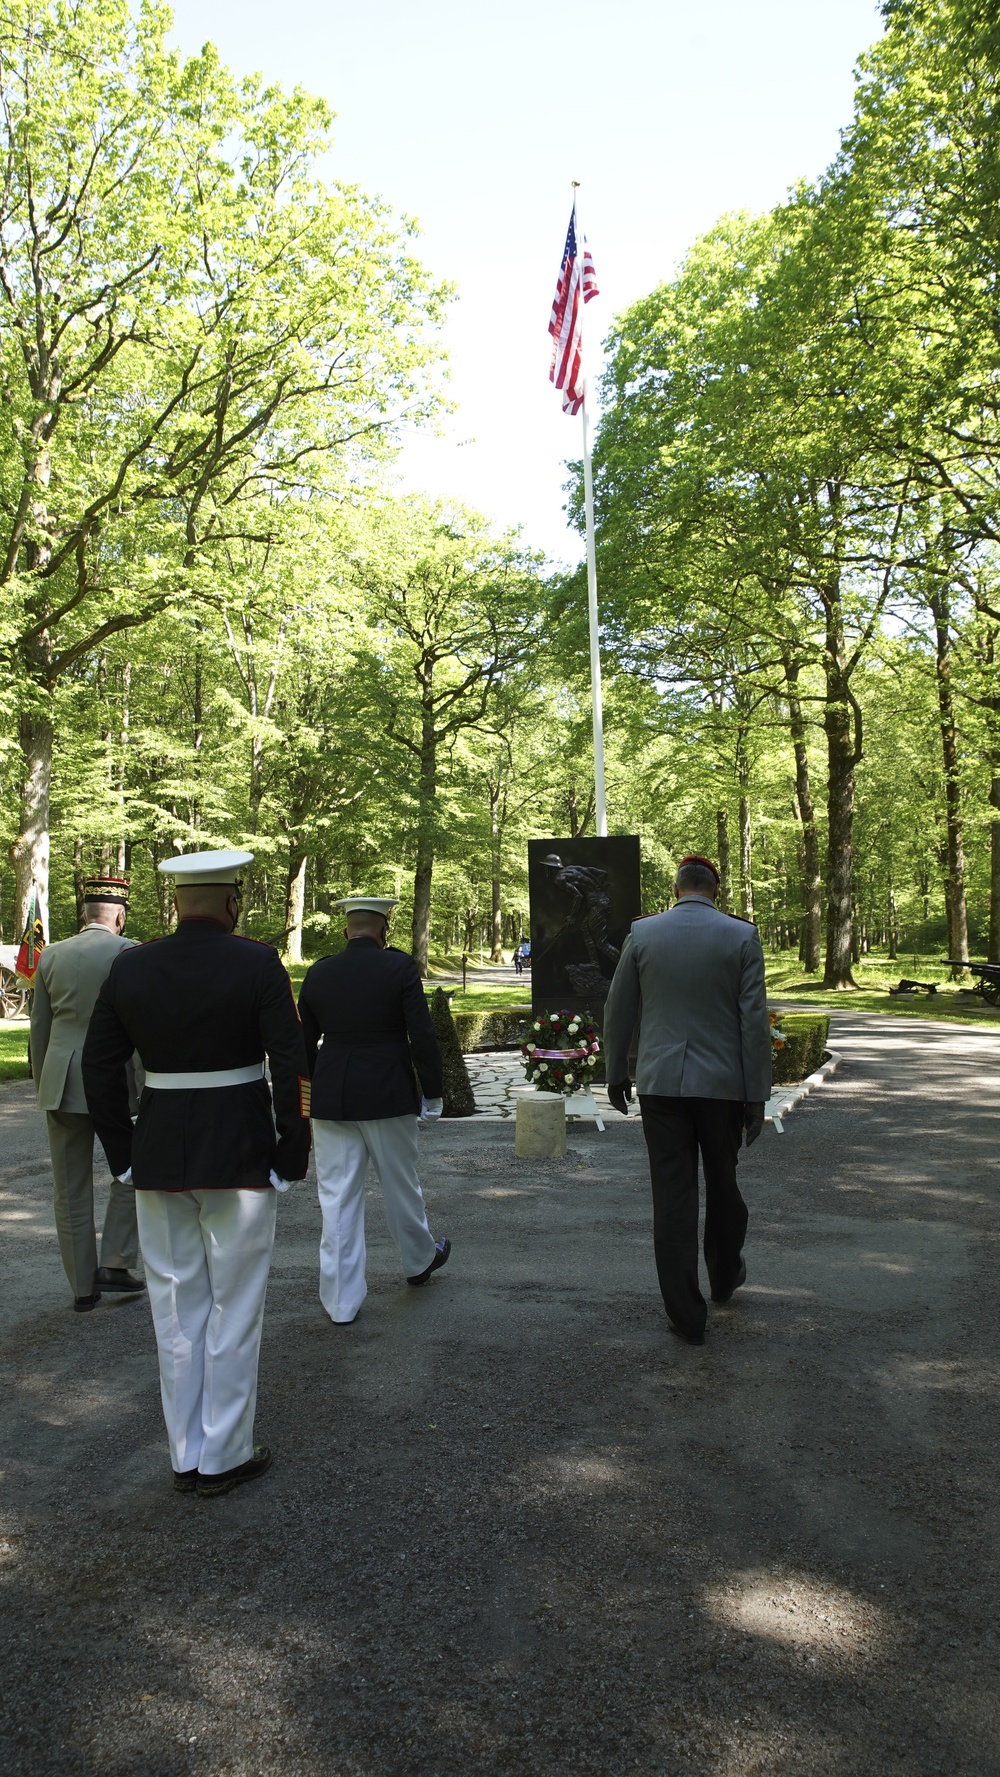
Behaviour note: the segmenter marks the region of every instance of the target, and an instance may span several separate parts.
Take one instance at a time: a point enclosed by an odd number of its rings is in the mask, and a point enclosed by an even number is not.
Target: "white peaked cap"
[[[159,872],[174,877],[178,887],[209,885],[221,885],[234,886],[240,871],[254,860],[254,854],[242,851],[220,851],[199,852],[178,856],[159,864]]]
[[[339,898],[333,905],[347,913],[367,911],[381,915],[387,920],[395,907],[399,905],[399,899],[359,896]]]

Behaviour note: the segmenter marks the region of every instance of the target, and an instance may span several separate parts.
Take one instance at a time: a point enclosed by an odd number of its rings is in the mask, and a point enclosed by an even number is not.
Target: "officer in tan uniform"
[[[85,925],[79,933],[42,950],[35,979],[31,1013],[30,1050],[38,1107],[46,1112],[53,1174],[55,1220],[62,1260],[78,1312],[91,1311],[104,1293],[136,1293],[146,1288],[143,1279],[130,1271],[139,1256],[134,1190],[127,1184],[113,1177],[101,1244],[99,1267],[95,1227],[93,1167],[94,1125],[88,1112],[81,1071],[81,1057],[90,1018],[100,989],[120,951],[134,947],[123,934],[127,915],[129,883],[125,878],[88,878],[85,885]]]

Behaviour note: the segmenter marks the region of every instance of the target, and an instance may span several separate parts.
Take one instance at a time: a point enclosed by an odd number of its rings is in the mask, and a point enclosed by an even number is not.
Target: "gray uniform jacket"
[[[133,946],[133,941],[95,923],[68,939],[50,945],[41,952],[34,984],[31,1013],[30,1050],[39,1109],[88,1114],[81,1069],[81,1057],[91,1015],[99,992],[119,952]]]
[[[639,1023],[637,1094],[765,1102],[771,1093],[771,1046],[761,942],[755,926],[722,913],[705,899],[683,899],[666,912],[635,922],[623,947],[605,1007],[604,1044],[608,1082],[615,1083],[629,1078],[629,1049],[634,1026]]]

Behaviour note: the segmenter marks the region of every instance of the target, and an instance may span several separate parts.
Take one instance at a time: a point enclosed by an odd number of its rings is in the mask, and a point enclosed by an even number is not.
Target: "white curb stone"
[[[782,1119],[812,1090],[823,1083],[824,1079],[835,1070],[841,1059],[840,1053],[828,1050],[828,1058],[821,1066],[802,1081],[776,1091],[765,1105],[765,1121],[771,1121],[777,1133],[783,1133]]]

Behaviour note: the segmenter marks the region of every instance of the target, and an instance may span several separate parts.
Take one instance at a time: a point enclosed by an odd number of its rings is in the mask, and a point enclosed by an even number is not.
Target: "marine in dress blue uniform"
[[[175,933],[121,954],[112,967],[97,1000],[84,1048],[83,1075],[89,1111],[113,1172],[134,1182],[140,1242],[158,1346],[162,1400],[176,1484],[181,1491],[215,1494],[264,1472],[272,1455],[253,1444],[258,1359],[277,1205],[276,1185],[305,1177],[310,1147],[307,1059],[290,980],[273,947],[234,935],[239,914],[238,871],[253,859],[245,852],[205,852],[179,857],[159,867],[174,877],[178,922]],[[136,1049],[147,1072],[135,1130],[129,1114],[123,1062]]]
[[[312,1078],[312,1108],[319,1196],[323,1219],[320,1259],[320,1298],[332,1321],[345,1325],[356,1318],[366,1294],[364,1212],[364,1182],[369,1159],[374,1166],[382,1188],[390,1232],[399,1250],[407,1282],[421,1285],[448,1260],[451,1241],[431,1235],[417,1171],[418,1112],[433,1120],[443,1112],[442,1062],[419,971],[412,957],[387,945],[388,916],[398,903],[392,898],[358,896],[336,902],[347,915],[345,951],[321,959],[308,970],[300,990],[299,1004]]]

